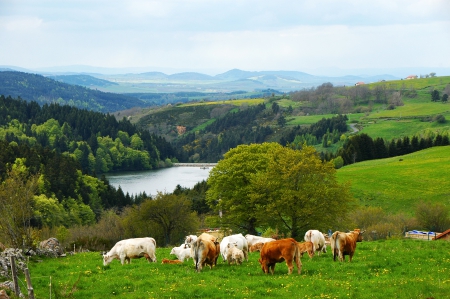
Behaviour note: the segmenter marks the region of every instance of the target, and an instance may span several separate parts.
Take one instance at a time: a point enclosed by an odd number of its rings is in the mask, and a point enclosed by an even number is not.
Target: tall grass
[[[56,259],[46,259],[42,262],[30,261],[29,266],[36,298],[49,298],[50,291],[53,298],[245,298],[435,298],[447,298],[450,293],[450,258],[449,243],[445,241],[389,240],[358,243],[353,262],[333,262],[330,250],[326,253],[311,259],[305,255],[302,259],[303,267],[301,274],[288,275],[285,263],[277,264],[274,275],[267,275],[262,272],[258,262],[259,252],[250,253],[248,261],[239,266],[223,263],[220,256],[217,266],[212,269],[204,268],[200,274],[195,272],[192,260],[186,261],[180,265],[170,265],[158,263],[149,264],[144,259],[132,260],[132,264],[122,266],[119,261],[113,261],[109,266],[103,267],[100,253],[83,253]],[[157,248],[157,257],[160,262],[164,257],[169,258],[170,248]]]

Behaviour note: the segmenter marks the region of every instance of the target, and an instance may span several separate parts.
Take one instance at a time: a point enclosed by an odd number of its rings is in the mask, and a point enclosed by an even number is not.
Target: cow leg
[[[274,272],[276,263],[271,263],[273,264],[269,264],[269,270],[273,276]]]
[[[297,264],[298,274],[301,274],[302,266],[302,265],[300,257],[296,256],[295,258],[296,266]]]

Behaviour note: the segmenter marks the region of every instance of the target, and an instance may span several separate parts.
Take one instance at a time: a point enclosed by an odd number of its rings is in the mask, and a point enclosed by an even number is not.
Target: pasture
[[[340,182],[351,181],[351,189],[355,198],[358,198],[361,205],[378,206],[389,212],[394,213],[401,211],[412,214],[418,201],[425,200],[432,202],[438,202],[449,204],[450,176],[450,146],[441,146],[427,149],[406,155],[402,156],[361,162],[346,166],[337,171],[337,177]]]
[[[195,272],[192,259],[179,265],[161,264],[163,258],[175,259],[169,253],[172,248],[157,248],[156,254],[159,262],[149,264],[144,259],[132,260],[131,264],[122,266],[117,259],[104,268],[100,252],[81,253],[57,259],[45,259],[39,262],[34,258],[28,262],[36,298],[220,298],[421,298],[447,298],[450,293],[450,256],[449,243],[445,241],[426,241],[403,239],[399,240],[385,240],[358,243],[353,262],[333,262],[329,247],[327,252],[310,260],[306,253],[302,259],[303,269],[299,276],[295,268],[293,275],[287,275],[286,263],[277,264],[274,275],[267,275],[262,272],[258,262],[259,252],[250,253],[248,261],[239,266],[223,263],[220,256],[217,266],[210,270],[208,266],[200,273]],[[26,294],[25,286],[21,284],[24,293]]]

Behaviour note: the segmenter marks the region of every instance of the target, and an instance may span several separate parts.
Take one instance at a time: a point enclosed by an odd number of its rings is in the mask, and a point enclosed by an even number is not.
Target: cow
[[[241,265],[245,257],[243,252],[240,248],[239,250],[237,243],[228,243],[227,246],[227,258],[228,264],[233,263],[238,264],[236,265]]]
[[[185,259],[187,259],[192,258],[191,249],[188,244],[183,244],[178,247],[173,247],[170,253],[171,254],[176,255],[178,259],[182,261],[183,263]]]
[[[248,246],[251,246],[257,243],[264,243],[272,241],[276,240],[272,238],[267,238],[253,235],[249,234],[248,233],[245,237],[248,243]]]
[[[259,262],[264,273],[269,274],[269,270],[273,276],[276,263],[286,261],[288,269],[288,274],[292,273],[294,267],[292,262],[295,261],[298,271],[300,275],[302,266],[300,258],[300,253],[297,242],[292,238],[285,239],[277,240],[265,243],[261,250]]]
[[[183,262],[184,261],[178,260],[171,260],[164,258],[163,257],[162,264],[182,264]]]
[[[335,262],[338,255],[340,261],[345,261],[345,255],[349,255],[350,263],[355,252],[357,242],[362,242],[362,235],[365,231],[360,232],[360,229],[355,229],[354,231],[347,233],[337,231],[332,234],[331,239],[331,249],[333,253],[333,259]]]
[[[249,261],[248,260],[248,243],[245,237],[241,234],[234,234],[236,235],[231,235],[223,238],[220,244],[222,258],[225,263],[227,261],[227,257],[228,243],[236,243],[238,249],[242,250],[245,260]]]
[[[185,241],[184,244],[190,244],[188,245],[192,244],[195,240],[196,241],[198,237],[195,235],[189,235],[185,237]]]
[[[298,242],[298,247],[300,252],[300,256],[303,257],[303,255],[306,251],[311,259],[314,255],[314,247],[312,242],[308,241],[305,242],[299,243]]]
[[[265,243],[258,242],[260,243],[256,243],[250,246],[249,248],[249,252],[261,251],[261,249],[264,244]]]
[[[144,257],[150,262],[157,262],[155,254],[156,247],[156,243],[155,239],[148,237],[143,238],[138,238],[128,239],[122,240],[116,243],[112,249],[107,253],[103,255],[103,263],[106,267],[114,259],[120,259],[122,266],[125,262],[130,263],[132,258],[139,258]]]
[[[318,252],[318,256],[322,252],[326,253],[326,247],[325,238],[323,234],[318,230],[308,230],[305,234],[304,239],[305,241],[309,241],[313,243],[315,253],[316,252]]]
[[[215,266],[217,262],[217,259],[220,253],[220,246],[219,242],[215,241],[211,241],[208,237],[203,238],[199,237],[192,245],[191,249],[193,254],[193,258],[195,267],[197,272],[200,272],[205,264],[209,265],[210,269],[212,269],[212,266]]]

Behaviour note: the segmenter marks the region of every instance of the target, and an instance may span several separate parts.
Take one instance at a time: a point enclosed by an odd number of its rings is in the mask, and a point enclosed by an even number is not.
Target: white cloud
[[[212,68],[224,71],[233,68],[253,70],[299,70],[334,66],[344,68],[409,66],[450,66],[447,53],[450,46],[450,24],[448,17],[450,2],[445,0],[397,0],[360,1],[352,0],[341,1],[235,0],[194,0],[190,1],[174,0],[155,1],[135,0],[131,1],[87,0],[57,1],[0,0],[0,65],[15,65],[29,68],[80,64],[109,67],[149,66],[179,68],[195,70]]]

